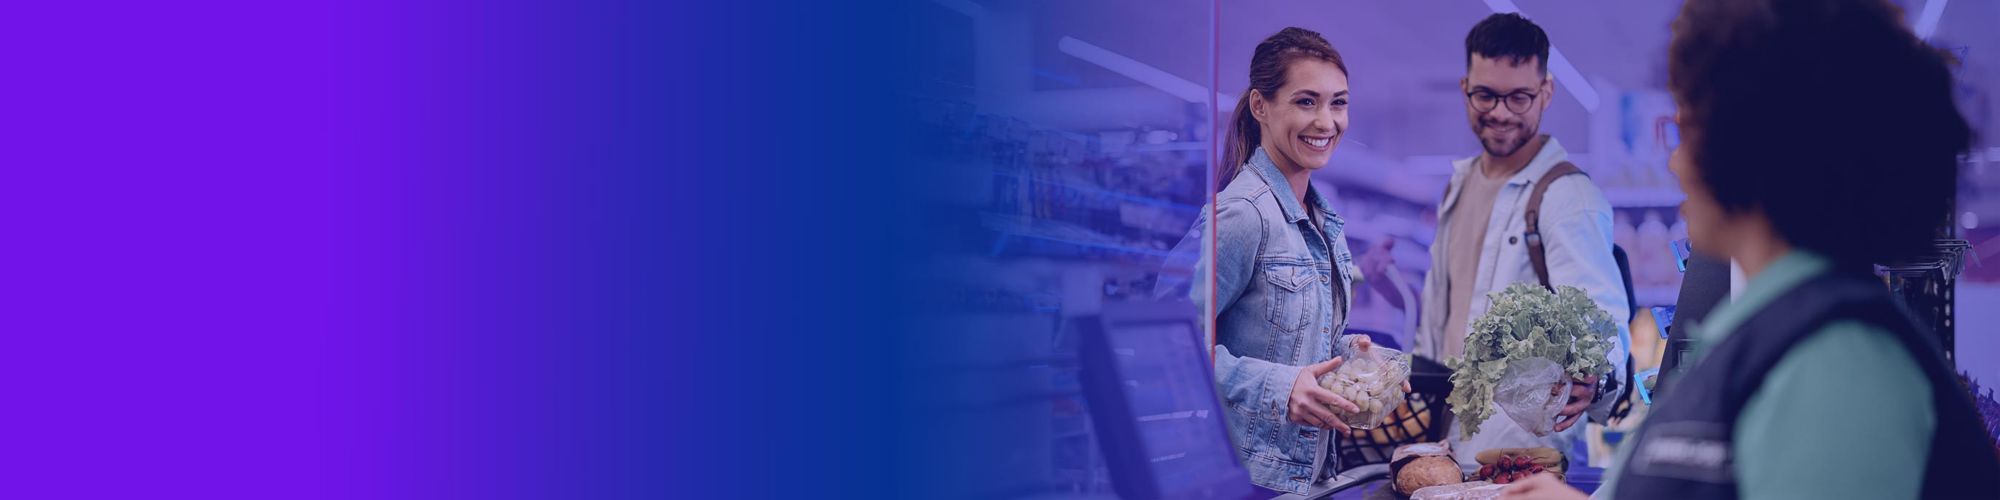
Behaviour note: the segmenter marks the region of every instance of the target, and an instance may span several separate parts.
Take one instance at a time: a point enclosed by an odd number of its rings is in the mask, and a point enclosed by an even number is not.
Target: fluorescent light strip
[[[1550,68],[1556,79],[1568,89],[1568,93],[1572,96],[1584,107],[1587,112],[1596,112],[1600,102],[1600,96],[1563,54],[1559,49],[1551,47],[1551,55]]]
[[[1510,0],[1484,0],[1488,7],[1496,13],[1500,13],[1519,12],[1519,8]]]
[[[1059,40],[1058,47],[1062,52],[1095,64],[1127,77],[1161,90],[1192,103],[1205,102],[1198,96],[1207,89],[1200,85],[1124,56],[1068,36]],[[1234,111],[1237,98],[1217,91],[1209,102],[1213,102],[1217,110],[1226,114]]]
[[[1220,96],[1212,96],[1207,88],[1149,65],[1066,35],[1058,41],[1058,47],[1061,52],[1097,65],[1131,79],[1158,89],[1191,103],[1221,102]]]
[[[1588,112],[1595,112],[1600,105],[1600,96],[1594,88],[1556,47],[1552,44],[1549,65],[1551,71],[1558,82],[1567,89],[1569,94]],[[1519,13],[1520,9],[1510,0],[1484,0],[1485,4],[1496,13]],[[1937,3],[1943,0],[1932,0]]]
[[[981,18],[985,13],[985,9],[980,5],[969,0],[933,0],[933,2],[971,18]]]
[[[1915,34],[1921,39],[1928,40],[1934,34],[1948,0],[1927,0],[1914,26]]]

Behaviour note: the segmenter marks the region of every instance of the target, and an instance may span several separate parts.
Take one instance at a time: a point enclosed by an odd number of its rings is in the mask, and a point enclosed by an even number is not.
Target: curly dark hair
[[[1465,42],[1467,68],[1471,66],[1473,55],[1504,61],[1511,65],[1518,65],[1532,57],[1536,58],[1539,72],[1546,76],[1550,55],[1550,41],[1545,31],[1533,22],[1517,13],[1494,13],[1474,26],[1468,34]]]
[[[1668,83],[1680,106],[1685,147],[1699,175],[1723,210],[1735,213],[1760,210],[1789,245],[1817,252],[1844,266],[1894,262],[1927,254],[1953,206],[1960,157],[1972,140],[1971,131],[1953,101],[1950,63],[1945,53],[1928,46],[1901,24],[1901,10],[1884,0],[1687,0],[1672,27]]]

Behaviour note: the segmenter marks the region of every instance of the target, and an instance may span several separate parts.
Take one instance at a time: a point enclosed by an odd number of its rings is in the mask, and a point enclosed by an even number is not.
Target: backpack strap
[[[1540,284],[1545,288],[1553,291],[1545,253],[1545,246],[1539,231],[1539,216],[1543,198],[1550,184],[1560,177],[1575,174],[1587,175],[1572,163],[1566,161],[1556,165],[1537,181],[1533,187],[1524,212],[1525,222],[1525,239],[1530,259]]]
[[[1546,260],[1545,244],[1539,231],[1539,217],[1544,196],[1553,181],[1568,175],[1588,175],[1572,163],[1565,161],[1554,166],[1534,184],[1524,212],[1525,224],[1525,239],[1530,260],[1540,285],[1551,292],[1555,291]],[[1620,377],[1611,377],[1597,397],[1603,397],[1611,393],[1622,399],[1628,398],[1633,374],[1630,353],[1628,353],[1625,373]],[[1631,311],[1636,311],[1636,304],[1627,303]],[[1621,276],[1629,287],[1630,276]],[[1619,249],[1614,245],[1614,258]],[[1627,293],[1629,303],[1632,295]]]

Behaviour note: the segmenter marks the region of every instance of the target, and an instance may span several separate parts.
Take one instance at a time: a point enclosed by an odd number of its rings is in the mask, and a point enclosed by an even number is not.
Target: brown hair
[[[1953,80],[1946,56],[1921,42],[1901,21],[1900,9],[1883,0],[1689,0],[1672,26],[1668,83],[1682,110],[1684,145],[1700,180],[1726,213],[1762,212],[1787,244],[1815,251],[1850,269],[1911,258],[1927,252],[1953,205],[1959,157],[1973,136],[1953,100]]]
[[[1250,65],[1249,86],[1240,97],[1235,109],[1225,147],[1224,162],[1218,169],[1221,175],[1217,183],[1217,189],[1224,187],[1248,161],[1261,142],[1261,131],[1251,112],[1250,101],[1255,91],[1267,97],[1274,96],[1285,83],[1285,73],[1292,61],[1309,58],[1334,64],[1344,75],[1348,71],[1340,54],[1318,33],[1298,27],[1288,27],[1267,38],[1256,46]]]

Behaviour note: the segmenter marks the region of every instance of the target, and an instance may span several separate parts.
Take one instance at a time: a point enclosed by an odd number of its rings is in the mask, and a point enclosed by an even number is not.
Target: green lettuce
[[[1489,294],[1493,304],[1486,314],[1471,322],[1463,357],[1447,359],[1445,364],[1454,371],[1450,377],[1453,387],[1447,401],[1460,425],[1462,436],[1469,438],[1494,411],[1493,396],[1508,360],[1541,357],[1557,362],[1574,378],[1607,374],[1614,369],[1607,356],[1617,339],[1617,327],[1612,318],[1579,288],[1559,285],[1554,293],[1534,283],[1516,283],[1501,291]]]

